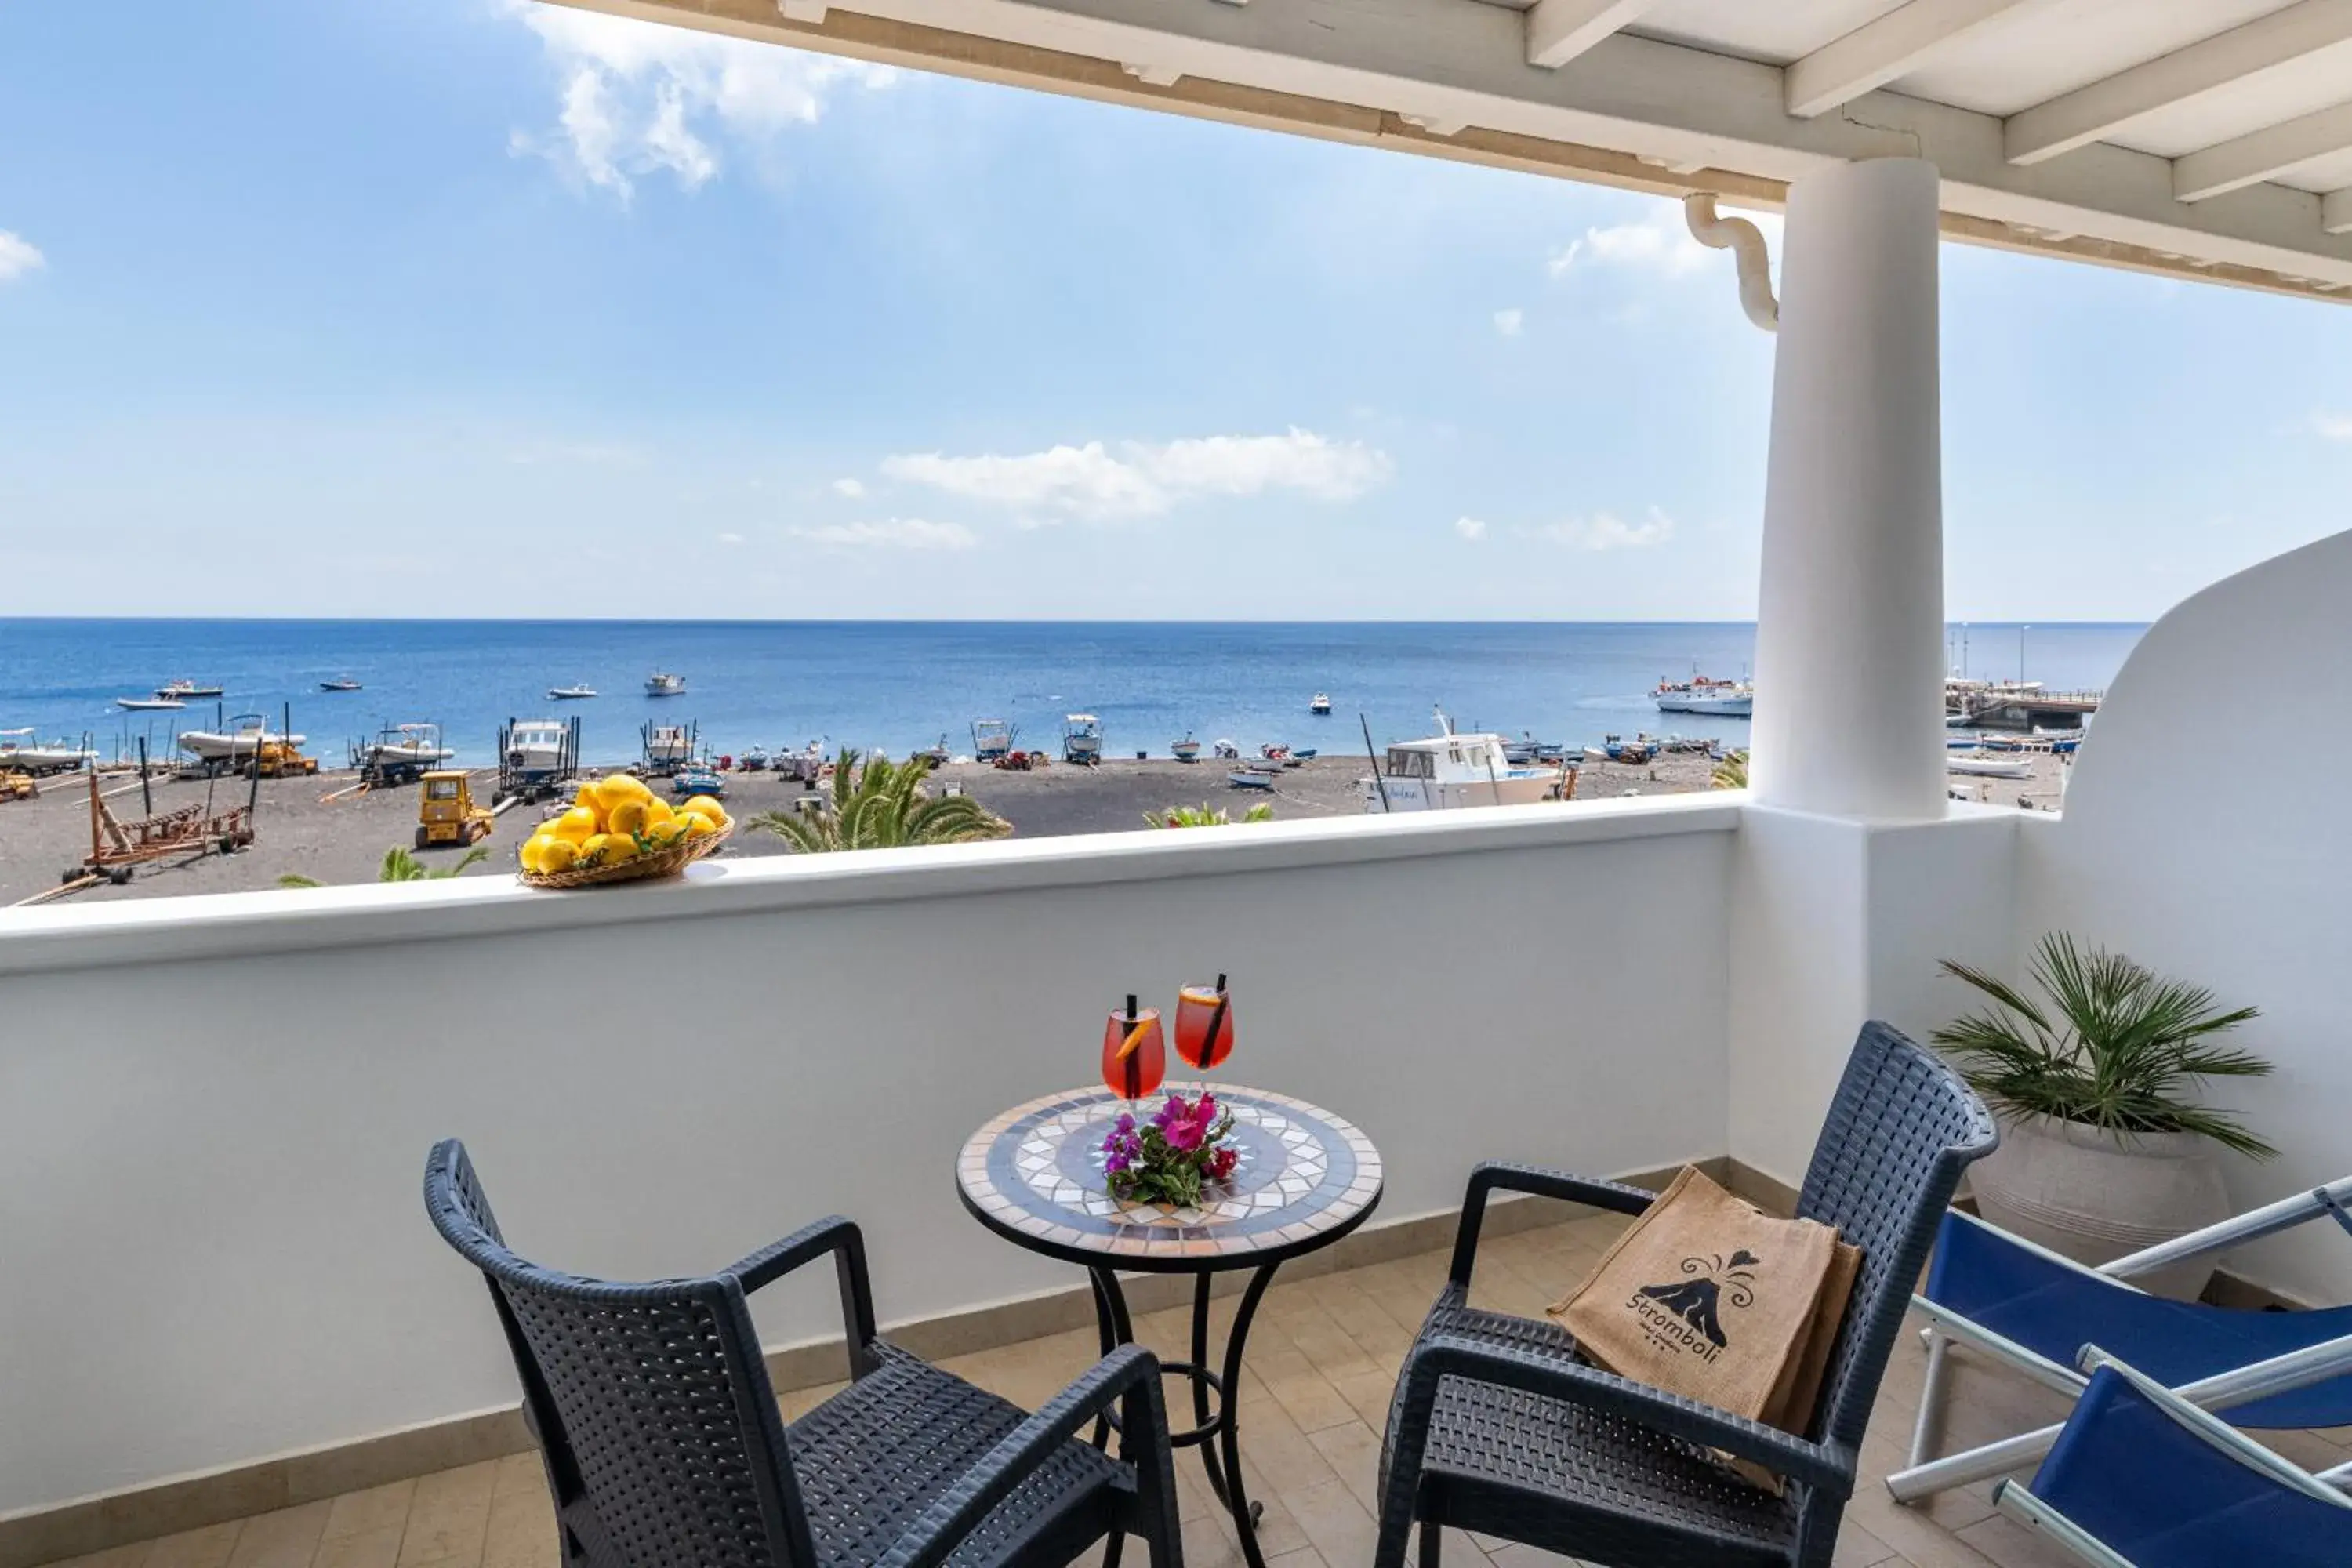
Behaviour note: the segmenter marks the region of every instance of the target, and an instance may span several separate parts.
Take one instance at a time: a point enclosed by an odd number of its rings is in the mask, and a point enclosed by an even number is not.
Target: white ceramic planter
[[[2035,1115],[2004,1120],[1999,1150],[1970,1167],[1970,1185],[1984,1217],[1999,1226],[2087,1264],[2100,1264],[2218,1222],[2230,1215],[2228,1196],[2211,1143],[2186,1133],[2139,1134],[2127,1139],[2089,1126]],[[2155,1293],[2183,1300],[2194,1299],[2211,1275],[2213,1259],[2182,1264],[2135,1282]]]

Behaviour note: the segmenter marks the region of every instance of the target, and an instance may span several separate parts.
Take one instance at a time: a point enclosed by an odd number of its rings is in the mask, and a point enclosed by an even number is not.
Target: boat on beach
[[[308,739],[304,734],[270,731],[261,715],[240,715],[232,721],[233,728],[220,731],[184,731],[177,736],[180,748],[202,763],[212,765],[249,761],[263,747],[297,749]]]
[[[35,741],[36,730],[27,728],[0,732],[0,770],[16,771],[37,775],[76,770],[97,764],[98,753],[94,749],[61,738],[46,743]]]
[[[1085,713],[1071,713],[1065,716],[1063,760],[1070,764],[1089,765],[1098,763],[1102,756],[1103,735],[1099,718]]]
[[[949,762],[951,754],[947,734],[942,732],[934,745],[918,750],[910,753],[910,761],[921,761],[934,769],[944,767]]]
[[[596,689],[584,684],[552,688],[547,692],[548,699],[553,700],[573,700],[593,699],[598,696]]]
[[[1505,742],[1505,755],[1513,765],[1530,765],[1538,763],[1558,763],[1566,757],[1566,746],[1561,743],[1538,741],[1529,731],[1523,731],[1522,739]]]
[[[682,675],[671,672],[656,671],[649,675],[644,684],[646,694],[650,697],[663,698],[683,695],[687,688],[686,679]]]
[[[164,697],[144,698],[123,697],[115,700],[117,706],[121,709],[133,711],[171,710],[183,710],[186,704],[180,699]]]
[[[1948,754],[1947,772],[1966,776],[1994,778],[2008,780],[2022,780],[2032,777],[2032,763],[2021,758],[1999,756],[1986,752]]]
[[[1230,771],[1228,774],[1228,787],[1272,792],[1278,779],[1278,773],[1273,769],[1265,767],[1243,767]]]
[[[676,769],[692,761],[695,753],[695,734],[689,727],[677,724],[647,724],[643,732],[644,757],[648,765],[657,769]]]
[[[973,744],[973,755],[977,762],[991,763],[1003,760],[1012,751],[1017,732],[1016,727],[1001,719],[982,718],[973,720],[970,725]]]
[[[1171,753],[1178,762],[1189,763],[1196,763],[1202,751],[1202,744],[1188,732],[1185,738],[1171,742]]]
[[[1751,681],[1708,678],[1696,672],[1686,681],[1662,680],[1651,693],[1654,703],[1660,712],[1723,717],[1752,718],[1754,691]]]
[[[1530,804],[1552,798],[1563,789],[1569,771],[1565,761],[1549,766],[1515,765],[1507,758],[1503,736],[1490,732],[1457,733],[1441,708],[1434,713],[1439,732],[1432,737],[1390,744],[1376,773],[1358,781],[1368,813],[1453,808],[1477,805]]]
[[[216,684],[201,684],[183,678],[160,687],[153,693],[159,699],[219,698],[225,695],[224,688]]]

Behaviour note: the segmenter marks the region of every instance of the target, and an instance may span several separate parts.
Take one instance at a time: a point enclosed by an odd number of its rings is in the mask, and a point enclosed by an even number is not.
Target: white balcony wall
[[[2114,684],[2074,771],[2062,819],[2021,821],[2017,965],[2043,931],[2061,929],[2213,990],[2223,1005],[2258,1005],[2265,1015],[2237,1037],[2277,1063],[2273,1078],[2217,1084],[2212,1100],[2243,1109],[2255,1129],[2284,1152],[2269,1164],[2229,1159],[2231,1194],[2240,1208],[2352,1173],[2352,837],[2345,803],[2352,782],[2352,729],[2345,724],[2347,693],[2352,693],[2352,531],[2274,558],[2197,594],[2151,627]],[[2231,1267],[2273,1288],[2322,1302],[2352,1300],[2352,1242],[2323,1225],[2248,1249]],[[2226,794],[2197,775],[2215,762],[2248,763],[2247,784]]]
[[[556,1267],[623,1279],[709,1269],[833,1210],[866,1225],[884,1319],[919,1317],[1075,1283],[1076,1275],[982,1233],[952,1195],[950,1160],[968,1131],[1009,1103],[1093,1078],[1103,1015],[1129,989],[1164,1002],[1181,980],[1231,972],[1240,1040],[1231,1077],[1321,1101],[1360,1122],[1389,1161],[1384,1219],[1450,1209],[1476,1158],[1512,1156],[1612,1173],[1719,1153],[1727,1147],[1727,914],[1737,805],[1704,798],[1052,841],[708,867],[689,885],[548,896],[483,883],[245,895],[19,913],[0,933],[0,1513],[509,1403],[514,1379],[479,1280],[430,1230],[418,1194],[425,1152],[441,1135],[467,1139],[517,1249]],[[829,1278],[759,1304],[772,1345],[833,1331]]]

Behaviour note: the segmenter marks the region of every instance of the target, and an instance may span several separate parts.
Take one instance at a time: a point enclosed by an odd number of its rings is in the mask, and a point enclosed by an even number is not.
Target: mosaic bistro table
[[[973,1132],[958,1159],[957,1174],[961,1200],[982,1224],[1019,1246],[1088,1269],[1104,1352],[1134,1337],[1118,1270],[1194,1275],[1190,1359],[1163,1365],[1191,1382],[1195,1426],[1171,1437],[1177,1447],[1197,1446],[1213,1491],[1232,1515],[1249,1568],[1265,1568],[1255,1529],[1261,1509],[1246,1498],[1238,1456],[1237,1390],[1247,1331],[1279,1264],[1337,1241],[1369,1218],[1383,1190],[1380,1155],[1360,1130],[1304,1100],[1235,1085],[1171,1082],[1144,1101],[1128,1102],[1098,1086],[1051,1094],[1007,1110]],[[1230,1142],[1239,1155],[1233,1177],[1209,1186],[1198,1209],[1121,1203],[1108,1194],[1100,1145],[1119,1114],[1157,1105],[1167,1092],[1192,1098],[1205,1089],[1234,1112]],[[1238,1305],[1218,1371],[1209,1363],[1208,1309],[1216,1273],[1254,1269]],[[1108,1426],[1097,1425],[1094,1441],[1107,1443]]]

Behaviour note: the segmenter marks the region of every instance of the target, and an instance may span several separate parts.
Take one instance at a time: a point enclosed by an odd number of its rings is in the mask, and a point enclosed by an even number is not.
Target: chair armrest
[[[1411,1470],[1419,1470],[1418,1445],[1424,1436],[1440,1378],[1456,1376],[1579,1405],[1697,1445],[1724,1451],[1842,1500],[1852,1496],[1857,1465],[1855,1450],[1841,1443],[1816,1443],[1701,1402],[1639,1384],[1600,1369],[1542,1353],[1505,1347],[1456,1335],[1440,1334],[1424,1339],[1409,1356],[1403,1374],[1407,1391],[1403,1426],[1416,1448]]]
[[[1150,1504],[1166,1500],[1173,1484],[1159,1359],[1148,1350],[1129,1343],[1103,1358],[1006,1436],[941,1494],[899,1537],[875,1568],[938,1568],[962,1542],[971,1531],[1061,1446],[1118,1400],[1128,1403],[1121,1420],[1121,1458],[1136,1465],[1139,1492]]]
[[[877,1333],[861,1232],[855,1223],[836,1215],[824,1218],[729,1266],[721,1275],[734,1279],[746,1296],[827,1253],[834,1254],[852,1377],[861,1376],[874,1368],[872,1347]]]
[[[1654,1193],[1622,1184],[1507,1163],[1480,1163],[1472,1173],[1463,1205],[1450,1273],[1453,1282],[1466,1288],[1469,1282],[1488,1194],[1497,1188],[1571,1201],[1625,1215],[1638,1215],[1645,1211],[1657,1196]]]

